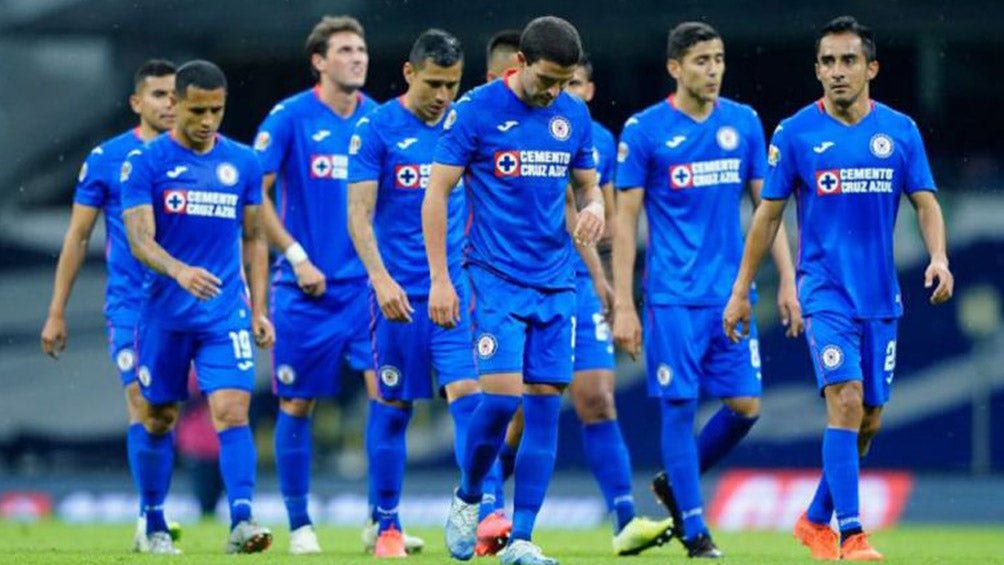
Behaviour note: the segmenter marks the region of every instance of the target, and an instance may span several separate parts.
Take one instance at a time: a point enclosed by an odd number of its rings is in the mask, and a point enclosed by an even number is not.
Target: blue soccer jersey
[[[355,112],[344,119],[322,102],[316,87],[286,99],[275,106],[261,125],[254,144],[264,173],[276,175],[276,209],[285,228],[294,239],[301,244],[315,265],[332,281],[359,279],[366,277],[365,270],[355,251],[348,232],[347,189],[349,144],[356,122],[376,107],[376,103],[361,93]],[[296,285],[296,276],[289,262],[280,254],[277,260],[276,282]]]
[[[615,166],[616,141],[612,133],[595,120],[592,124],[592,133],[594,145],[594,159],[596,166],[599,183],[601,187],[613,181]],[[590,273],[578,253],[574,254],[575,271],[576,277],[588,277]]]
[[[349,182],[377,181],[378,190],[373,222],[377,242],[387,270],[410,297],[424,297],[429,294],[430,278],[421,221],[421,207],[437,142],[443,130],[443,121],[430,127],[403,106],[403,99],[396,99],[384,104],[359,122],[350,153]],[[451,277],[455,280],[460,276],[467,215],[466,196],[463,190],[457,189],[450,195],[448,212],[447,251]]]
[[[206,269],[222,281],[221,294],[209,300],[199,300],[167,276],[148,270],[144,288],[143,321],[169,330],[207,331],[250,326],[247,289],[242,272],[242,235],[244,206],[261,204],[261,169],[253,152],[246,146],[219,135],[212,149],[207,154],[198,154],[184,147],[168,134],[157,137],[141,150],[135,150],[123,165],[121,173],[123,210],[143,205],[152,205],[155,221],[157,242],[167,253],[186,264]]]
[[[782,122],[774,133],[769,152],[770,173],[764,186],[763,198],[786,200],[792,193],[796,197],[800,238],[797,274],[800,304],[805,315],[826,311],[837,312],[857,318],[892,318],[902,315],[902,306],[893,253],[893,231],[901,196],[919,191],[936,189],[922,140],[916,124],[908,117],[880,103],[871,102],[871,111],[857,124],[849,127],[826,114],[821,101],[810,105]]]
[[[564,200],[571,169],[594,169],[592,126],[588,110],[582,101],[564,92],[547,108],[530,107],[520,100],[503,79],[483,85],[461,98],[446,118],[445,131],[436,148],[435,163],[465,167],[464,180],[472,212],[467,260],[509,281],[541,289],[574,289],[573,249],[565,225]]]
[[[143,143],[137,128],[110,139],[92,150],[81,169],[74,195],[74,203],[104,210],[106,237],[105,255],[108,272],[104,312],[110,326],[134,327],[138,319],[142,296],[141,290],[146,268],[131,254],[122,217],[122,203],[119,177],[123,162],[129,152],[142,147]]]
[[[724,305],[727,301],[743,254],[743,236],[740,219],[740,201],[748,182],[764,178],[766,153],[763,130],[756,112],[748,106],[721,97],[710,114],[702,123],[677,110],[671,97],[631,117],[625,124],[618,147],[616,185],[619,190],[642,187],[645,191],[644,204],[650,227],[646,266],[645,290],[648,303],[659,305],[707,306]]]

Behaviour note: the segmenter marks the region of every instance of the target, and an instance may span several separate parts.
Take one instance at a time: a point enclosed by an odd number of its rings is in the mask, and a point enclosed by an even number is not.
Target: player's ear
[[[584,93],[586,103],[591,102],[595,94],[595,83],[591,80],[586,82]]]
[[[406,61],[403,65],[402,71],[406,83],[410,85],[413,81],[416,70],[410,61]]]
[[[128,102],[131,108],[134,113],[140,114],[140,107],[141,101],[139,93],[134,93],[129,96]]]
[[[527,60],[525,55],[520,51],[515,53],[515,60],[517,67],[521,68],[528,65]]]
[[[674,80],[678,80],[680,73],[680,62],[676,59],[667,59],[666,67],[669,74]]]
[[[319,53],[315,53],[311,55],[311,64],[313,69],[319,74],[323,73],[324,69],[325,57]]]
[[[867,66],[868,79],[871,80],[875,79],[879,71],[880,66],[878,60],[873,60],[868,63]]]

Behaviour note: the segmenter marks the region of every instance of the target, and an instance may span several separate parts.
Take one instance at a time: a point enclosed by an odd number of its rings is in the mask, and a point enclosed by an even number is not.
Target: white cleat
[[[147,549],[146,553],[153,555],[180,555],[182,551],[174,547],[170,533],[165,531],[151,533],[147,538]]]
[[[138,553],[149,553],[149,543],[146,531],[146,520],[145,516],[138,516],[133,539],[132,551]],[[168,532],[172,541],[176,542],[180,539],[182,530],[180,524],[169,520],[168,524]]]
[[[371,554],[375,551],[375,548],[378,537],[378,524],[371,519],[368,519],[361,533],[360,538],[364,546],[365,552]],[[404,539],[406,553],[410,555],[413,554],[421,553],[425,546],[425,541],[420,537],[408,535],[407,533],[402,531]]]
[[[307,555],[320,554],[322,551],[315,531],[312,525],[307,524],[290,532],[290,544],[289,553],[295,555]]]
[[[448,550],[452,557],[459,560],[468,560],[474,555],[476,546],[476,532],[478,524],[479,509],[480,503],[466,503],[457,495],[455,490],[445,527],[445,542]]]
[[[271,531],[267,528],[263,527],[252,521],[240,521],[231,532],[225,548],[227,554],[240,553],[256,553],[265,551],[271,545],[272,539]]]
[[[499,553],[500,561],[503,565],[559,565],[558,560],[544,555],[540,547],[527,540],[518,539],[520,540],[513,540]]]

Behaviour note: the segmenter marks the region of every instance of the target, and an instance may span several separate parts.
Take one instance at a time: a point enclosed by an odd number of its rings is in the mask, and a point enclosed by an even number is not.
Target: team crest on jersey
[[[185,209],[187,198],[186,191],[180,190],[168,190],[164,192],[164,209],[166,213],[173,214],[182,213]]]
[[[568,120],[561,116],[554,116],[549,123],[549,132],[557,141],[565,141],[570,137],[571,131],[571,126]]]
[[[518,151],[499,151],[495,153],[494,161],[495,165],[495,176],[500,177],[514,177],[519,176],[520,166],[520,155]]]
[[[239,175],[236,167],[232,164],[228,162],[219,164],[216,170],[217,179],[225,186],[232,186],[236,185],[239,179]]]
[[[396,366],[386,365],[379,368],[379,376],[382,383],[389,387],[394,387],[400,385],[401,375],[400,371]]]
[[[869,146],[871,152],[875,157],[884,159],[889,157],[893,153],[894,147],[893,141],[888,135],[881,133],[875,135],[870,139]]]
[[[129,348],[121,349],[116,356],[116,365],[121,372],[131,371],[135,365],[135,354],[133,350]]]
[[[422,172],[420,166],[416,165],[397,165],[395,168],[395,184],[396,188],[405,189],[416,189],[422,187]]]
[[[839,170],[824,170],[822,171],[816,171],[815,176],[817,195],[821,196],[826,195],[841,194],[841,183]]]
[[[361,137],[357,134],[353,134],[350,139],[349,148],[349,155],[357,155],[361,147],[362,143]]]
[[[677,190],[691,187],[693,182],[693,176],[690,164],[684,164],[682,165],[674,165],[670,167],[669,172],[670,183],[672,188]]]
[[[448,130],[452,128],[457,119],[457,113],[455,109],[451,109],[447,115],[444,121],[443,128],[444,130]]]
[[[120,172],[120,183],[126,183],[130,177],[132,170],[132,163],[129,161],[124,161],[122,165]]]
[[[87,163],[85,162],[84,162],[81,167],[78,174],[78,182],[83,182],[87,175],[88,169]]]
[[[834,370],[840,367],[844,361],[844,353],[837,345],[826,345],[821,351],[820,358],[825,369]]]
[[[268,149],[271,143],[271,137],[269,132],[265,131],[260,131],[256,137],[253,148],[257,151],[262,152]]]
[[[771,144],[768,149],[768,166],[774,167],[780,162],[781,158],[781,154],[777,146]]]
[[[289,365],[283,364],[276,367],[276,379],[281,383],[285,385],[292,385],[296,379],[296,371]]]
[[[140,366],[137,372],[137,378],[140,384],[144,387],[149,387],[151,383],[152,379],[151,372],[147,366]]]
[[[484,359],[489,359],[497,352],[498,346],[497,339],[492,334],[484,333],[479,336],[476,346],[479,358]]]
[[[663,363],[658,366],[656,373],[656,377],[659,384],[664,387],[669,386],[672,381],[673,374],[672,370],[667,364]]]
[[[737,148],[739,144],[739,135],[735,128],[728,126],[724,126],[719,128],[716,135],[716,140],[721,149],[727,151],[731,151]]]
[[[629,154],[629,147],[627,143],[622,141],[618,144],[617,151],[617,162],[621,163],[625,162]]]

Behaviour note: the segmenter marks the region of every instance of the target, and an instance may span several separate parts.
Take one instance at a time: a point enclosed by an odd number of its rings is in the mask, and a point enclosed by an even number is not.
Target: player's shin
[[[170,485],[174,459],[174,432],[154,436],[141,426],[141,433],[136,456],[137,470],[140,486],[141,508],[147,519],[147,534],[168,531],[163,506]]]
[[[837,516],[838,523],[842,540],[862,531],[859,513],[859,494],[858,490],[859,468],[859,460],[857,446],[857,432],[833,427],[825,429],[822,452],[824,472]]]
[[[280,409],[275,430],[275,449],[276,465],[282,497],[286,507],[291,531],[312,523],[308,511],[308,499],[310,483],[312,456],[312,422],[310,417],[292,416]]]
[[[373,401],[369,415],[373,429],[372,438],[377,441],[375,447],[367,452],[373,457],[369,460],[375,498],[375,514],[378,524],[378,531],[382,532],[392,527],[397,530],[401,530],[398,512],[406,460],[406,429],[412,413],[411,407],[400,407]]]
[[[607,505],[608,512],[612,513],[615,521],[614,528],[616,533],[635,517],[635,506],[632,494],[630,457],[617,420],[608,420],[582,425],[583,446],[586,460],[598,483]]]
[[[661,406],[662,432],[662,457],[683,521],[684,539],[688,541],[708,532],[704,521],[700,485],[696,441],[693,433],[694,421],[696,414],[696,400],[685,400],[663,399]]]
[[[481,402],[470,420],[466,445],[464,449],[464,464],[461,469],[461,482],[458,496],[470,504],[480,503],[483,490],[483,480],[489,471],[497,456],[504,437],[506,427],[521,402],[521,397],[517,396],[484,393]]]
[[[540,508],[553,473],[557,447],[557,433],[561,399],[559,395],[546,395],[524,395],[524,413],[525,423],[522,441],[516,459],[514,505],[512,539],[530,540],[535,520]]]
[[[758,419],[758,416],[747,417],[737,413],[728,406],[722,406],[703,428],[698,439],[698,449],[700,465],[700,470],[702,474],[712,467],[726,455],[747,435]]]
[[[228,428],[217,433],[220,443],[220,466],[230,509],[231,529],[242,522],[251,520],[251,504],[256,475],[256,452],[250,426],[245,425]]]

